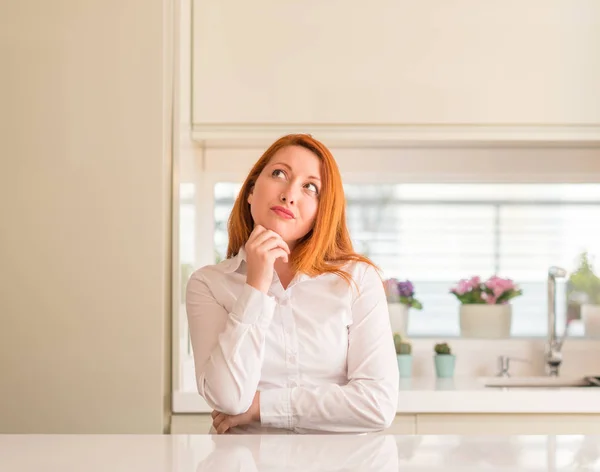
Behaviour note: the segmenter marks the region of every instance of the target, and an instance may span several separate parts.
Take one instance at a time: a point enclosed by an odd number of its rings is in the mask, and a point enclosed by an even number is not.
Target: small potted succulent
[[[412,346],[410,342],[399,333],[394,333],[393,339],[397,356],[397,361],[399,372],[400,377],[412,377]]]
[[[454,376],[455,360],[455,355],[452,354],[450,346],[446,342],[435,344],[434,349],[435,354],[434,358],[435,370],[438,378],[450,378]]]
[[[579,261],[578,268],[570,276],[567,283],[568,303],[578,305],[580,312],[580,316],[583,322],[586,336],[596,337],[600,337],[600,278],[595,274],[593,266],[587,252],[583,252],[579,257]]]
[[[460,280],[456,286],[449,290],[461,303],[459,313],[461,336],[468,338],[505,338],[510,337],[512,321],[512,307],[508,301],[523,294],[522,290],[511,279],[499,277],[495,275],[483,282],[479,276]]]
[[[391,278],[384,281],[384,288],[387,300],[391,325],[393,331],[406,335],[408,332],[409,308],[420,310],[424,307],[415,297],[415,292],[413,284],[408,280],[404,281],[400,281],[394,278]]]

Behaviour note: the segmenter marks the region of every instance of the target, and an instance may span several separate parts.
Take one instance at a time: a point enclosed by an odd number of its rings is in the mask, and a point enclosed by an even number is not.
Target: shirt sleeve
[[[297,432],[310,431],[337,432],[363,432],[383,430],[389,426],[396,415],[398,398],[399,377],[386,297],[381,279],[373,267],[368,266],[359,287],[359,293],[352,307],[353,324],[349,328],[348,355],[348,381],[346,385],[329,384],[312,388],[304,387],[280,388],[260,391],[260,412],[262,425],[293,430]]]
[[[264,355],[265,338],[275,310],[275,300],[257,289],[245,284],[230,313],[216,300],[201,273],[197,271],[192,276],[187,284],[186,295],[186,310],[193,353],[197,386],[199,393],[213,409],[231,415],[245,413],[250,407],[259,383]]]

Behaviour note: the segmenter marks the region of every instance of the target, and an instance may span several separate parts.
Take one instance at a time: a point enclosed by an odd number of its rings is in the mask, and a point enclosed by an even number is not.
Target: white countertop
[[[436,413],[600,413],[600,387],[546,388],[507,388],[485,387],[483,378],[457,378],[451,379],[417,378],[401,379],[398,406],[398,414]],[[211,408],[196,392],[178,392],[173,395],[173,412],[178,413],[211,413]]]
[[[0,470],[14,472],[54,471],[67,472],[83,471],[90,472],[110,471],[115,472],[151,472],[322,471],[442,471],[447,472],[472,470],[551,471],[600,470],[600,437],[596,436],[408,436],[374,435],[233,435],[214,436],[208,435],[186,436],[152,435],[0,435]]]

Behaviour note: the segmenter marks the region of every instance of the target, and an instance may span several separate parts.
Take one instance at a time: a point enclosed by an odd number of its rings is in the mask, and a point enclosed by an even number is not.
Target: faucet
[[[567,276],[567,271],[559,267],[553,266],[549,268],[548,275],[548,329],[547,342],[545,352],[546,373],[550,376],[558,376],[559,372],[559,367],[562,361],[562,353],[561,351],[563,343],[567,335],[568,323],[565,324],[565,331],[561,340],[558,342],[556,330],[556,278],[563,278]]]

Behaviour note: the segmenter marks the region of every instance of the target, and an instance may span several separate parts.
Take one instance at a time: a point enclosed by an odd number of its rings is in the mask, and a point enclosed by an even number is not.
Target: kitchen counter
[[[463,378],[443,379],[414,377],[409,379],[401,379],[397,413],[549,413],[573,413],[600,413],[600,387],[544,388],[508,388],[486,387],[482,378]],[[178,392],[173,397],[174,413],[211,413],[211,408],[196,392]]]
[[[311,436],[283,435],[225,435],[221,436],[199,435],[0,435],[0,470],[14,472],[28,472],[43,470],[67,472],[86,471],[200,472],[271,471],[440,471],[449,472],[461,470],[568,471],[600,470],[600,436],[435,436],[374,435],[315,435]]]

